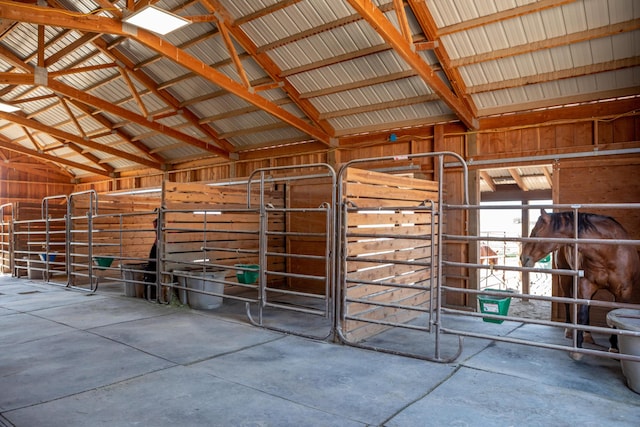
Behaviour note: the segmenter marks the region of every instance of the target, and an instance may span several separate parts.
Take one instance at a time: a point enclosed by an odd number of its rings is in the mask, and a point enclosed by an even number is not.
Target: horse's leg
[[[610,352],[617,353],[619,352],[618,343],[618,335],[616,334],[612,334],[609,339],[610,343],[609,353]]]
[[[571,306],[569,303],[565,303],[566,320],[564,321],[568,324],[572,323],[571,318]],[[565,328],[565,338],[570,338],[572,337],[572,333],[571,329],[567,328]]]
[[[578,299],[591,299],[597,290],[597,287],[585,278],[580,278],[578,285]],[[578,325],[589,325],[589,306],[585,304],[581,304],[578,309],[577,320]],[[577,348],[583,348],[584,337],[587,332],[580,329],[577,332],[577,340],[576,344]],[[582,360],[583,354],[576,352],[571,352],[570,355],[574,360]]]

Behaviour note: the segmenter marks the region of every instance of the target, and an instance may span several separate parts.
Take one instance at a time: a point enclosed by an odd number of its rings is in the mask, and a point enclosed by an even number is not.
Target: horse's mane
[[[622,225],[612,217],[590,213],[578,213],[578,235],[590,231],[596,232],[599,231],[595,223],[603,221],[612,223],[616,227],[624,231],[625,231]],[[553,231],[558,231],[568,226],[573,227],[574,221],[574,211],[567,211],[550,214],[551,220],[551,224]]]

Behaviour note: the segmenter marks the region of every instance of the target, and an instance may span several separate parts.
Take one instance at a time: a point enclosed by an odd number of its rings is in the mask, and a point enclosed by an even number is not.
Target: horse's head
[[[560,245],[558,243],[550,242],[527,242],[523,244],[520,258],[522,266],[527,267],[533,267],[534,264],[551,252],[557,250]],[[551,215],[542,208],[541,213],[529,237],[535,238],[556,237],[560,237],[553,228],[551,219]]]

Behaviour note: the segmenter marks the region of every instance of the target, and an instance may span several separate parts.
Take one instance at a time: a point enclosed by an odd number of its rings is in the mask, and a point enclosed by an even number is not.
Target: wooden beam
[[[640,18],[632,20],[569,34],[528,43],[521,45],[495,50],[475,55],[455,59],[451,60],[451,66],[458,67],[520,55],[537,51],[550,49],[556,47],[579,43],[584,41],[598,39],[626,32],[634,31],[640,28]]]
[[[127,121],[132,122],[188,144],[219,155],[228,158],[228,152],[201,140],[178,131],[173,128],[160,123],[147,120],[146,118],[102,99],[59,82],[55,80],[49,79],[47,87],[55,92],[69,97],[86,104],[108,112],[118,116]]]
[[[43,132],[47,133],[61,140],[73,142],[79,145],[84,146],[110,154],[115,155],[133,162],[155,169],[162,169],[162,165],[148,159],[133,155],[127,152],[113,148],[109,146],[87,139],[86,140],[76,135],[48,126],[37,121],[14,114],[0,112],[0,119]]]
[[[511,114],[504,116],[480,118],[480,128],[485,130],[490,129],[501,129],[514,128],[533,125],[541,125],[561,121],[583,120],[588,117],[590,121],[596,118],[609,118],[639,110],[640,102],[640,98],[636,98],[613,100],[610,101],[594,103],[532,112],[525,112],[517,114]]]
[[[140,110],[142,114],[145,118],[149,118],[149,113],[141,97],[132,81],[129,76],[126,69],[122,67],[118,67],[118,71],[119,71],[123,79],[126,83]]]
[[[501,80],[496,82],[477,85],[468,87],[467,93],[472,94],[495,91],[553,81],[584,76],[594,76],[599,73],[634,67],[640,65],[640,57],[633,57],[620,59],[561,70],[543,73],[538,73],[514,79]]]
[[[534,13],[538,13],[546,9],[551,8],[559,7],[565,4],[574,2],[577,0],[540,0],[522,6],[504,10],[493,13],[473,19],[465,20],[459,23],[447,26],[439,29],[439,36],[451,34],[458,32],[464,31],[498,22],[503,22],[507,20]]]
[[[407,42],[393,25],[375,5],[369,0],[348,0],[349,4],[362,15],[384,40],[392,46],[399,56],[405,60],[431,88],[447,104],[466,126],[472,129],[478,129],[478,122],[471,112],[440,78],[427,63],[423,60],[421,56],[414,51],[411,44]]]
[[[61,164],[77,169],[86,171],[96,175],[111,176],[110,173],[104,170],[90,167],[80,163],[74,162],[55,156],[28,149],[24,147],[7,142],[4,138],[0,138],[0,148],[28,155],[28,156],[50,162]]]
[[[234,63],[237,72],[245,86],[245,87],[250,88],[251,86],[249,82],[248,78],[245,72],[240,59],[231,39],[229,32],[224,21],[219,21],[218,26],[224,42],[231,57]]]
[[[246,52],[262,67],[273,81],[281,85],[282,89],[288,96],[311,121],[311,125],[315,128],[317,128],[326,135],[327,139],[316,138],[321,142],[328,145],[332,145],[331,137],[335,135],[335,130],[331,124],[324,120],[319,120],[319,113],[316,107],[309,101],[301,98],[298,90],[284,77],[283,72],[271,58],[268,54],[259,51],[259,49],[240,27],[241,22],[233,19],[233,17],[223,6],[218,0],[202,0],[201,3],[211,12],[221,15],[222,19],[228,26],[229,31]],[[281,7],[284,2],[280,2],[276,6]]]
[[[473,99],[468,95],[466,86],[463,78],[458,69],[452,66],[450,57],[448,52],[444,47],[441,42],[436,23],[429,9],[424,1],[420,0],[407,0],[410,6],[427,39],[433,43],[433,52],[442,68],[442,72],[446,75],[453,91],[474,115],[477,116],[477,111]],[[421,47],[416,45],[418,51]]]
[[[403,36],[408,43],[412,43],[412,36],[405,11],[404,0],[393,0],[393,6],[397,17],[401,32]]]
[[[607,91],[588,93],[578,95],[555,98],[542,98],[538,100],[524,103],[514,104],[507,104],[485,109],[479,110],[478,114],[482,116],[489,116],[501,114],[511,114],[515,112],[536,110],[548,107],[552,107],[547,114],[551,121],[556,120],[560,120],[565,113],[558,110],[563,110],[565,105],[584,103],[590,103],[596,101],[600,103],[603,100],[630,97],[634,97],[635,106],[624,112],[634,111],[638,109],[638,94],[640,94],[640,86]],[[508,121],[503,122],[497,127],[504,127],[507,122],[515,117],[510,117]],[[608,115],[612,115],[604,113],[603,116]],[[561,108],[556,108],[559,106],[564,106]],[[501,119],[498,119],[499,124]],[[584,118],[585,116],[579,117]]]
[[[480,171],[479,174],[483,181],[488,185],[492,192],[496,192],[496,185],[491,176],[485,171]]]
[[[326,144],[330,144],[331,137],[323,131],[309,124],[304,120],[281,108],[259,95],[252,92],[239,83],[156,35],[139,28],[123,24],[117,20],[95,15],[89,15],[67,11],[21,4],[13,3],[0,3],[0,18],[26,22],[38,25],[49,25],[89,32],[96,32],[124,36],[126,35],[171,60],[192,71],[216,85],[243,99]],[[170,129],[161,125],[164,129],[159,132]]]
[[[93,154],[89,152],[85,152],[81,147],[74,143],[69,143],[68,148],[74,151],[82,156],[91,162],[99,166],[104,169],[111,175],[113,175],[116,169],[108,164],[103,162],[103,161]]]
[[[188,109],[182,108],[179,101],[171,94],[167,91],[161,90],[158,84],[150,78],[147,74],[136,68],[129,58],[119,52],[107,49],[107,45],[104,40],[100,39],[93,42],[105,55],[107,55],[123,64],[127,70],[135,76],[137,80],[150,90],[154,94],[165,101],[168,105],[176,111],[181,110],[181,114],[187,121],[207,135],[213,140],[213,144],[217,146],[227,153],[221,157],[228,158],[232,157],[229,153],[233,151],[234,147],[226,141],[220,139],[217,132],[209,126],[202,126],[199,121],[198,117]],[[145,146],[140,143],[138,149]]]
[[[525,182],[524,182],[517,169],[513,168],[508,168],[508,170],[510,174],[516,183],[519,188],[524,191],[529,191],[529,189]]]

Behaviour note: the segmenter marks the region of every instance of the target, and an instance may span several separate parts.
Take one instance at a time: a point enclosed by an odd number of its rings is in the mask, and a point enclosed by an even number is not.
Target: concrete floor
[[[84,426],[106,424],[110,426],[417,426],[640,426],[640,396],[626,387],[618,360],[589,356],[577,363],[560,351],[482,340],[466,339],[462,355],[455,363],[441,364],[288,335],[252,326],[241,315],[231,315],[226,301],[227,310],[198,311],[183,307],[159,305],[121,296],[122,292],[100,292],[91,294],[0,275],[0,425],[25,427],[42,426]],[[550,338],[558,329],[507,322],[500,326],[508,336]],[[479,329],[497,326],[473,319]],[[411,347],[411,343],[398,342],[399,346]]]

